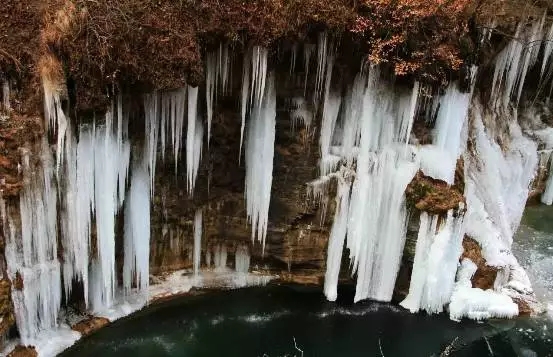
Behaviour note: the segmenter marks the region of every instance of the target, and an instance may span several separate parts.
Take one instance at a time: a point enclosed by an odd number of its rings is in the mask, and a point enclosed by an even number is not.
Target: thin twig
[[[453,350],[455,343],[458,341],[459,337],[455,337],[455,339],[448,345],[440,355],[440,357],[445,357],[450,355]]]
[[[380,355],[383,357],[385,357],[383,353],[382,347],[381,344],[381,340],[379,337],[378,342],[380,353]]]
[[[301,357],[303,357],[304,352],[297,346],[296,341],[294,336],[293,338],[295,349],[301,353]]]

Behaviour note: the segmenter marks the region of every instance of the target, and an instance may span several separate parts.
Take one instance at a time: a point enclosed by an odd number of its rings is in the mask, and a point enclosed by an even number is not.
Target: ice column
[[[42,330],[50,329],[56,326],[61,302],[61,270],[57,255],[57,191],[54,182],[54,166],[51,152],[45,138],[42,140],[41,165],[37,170],[34,165],[30,165],[30,157],[28,152],[23,153],[23,171],[25,186],[20,196],[21,236],[20,243],[16,241],[18,237],[18,229],[7,214],[5,205],[2,200],[2,217],[4,224],[9,230],[5,253],[7,265],[7,271],[10,278],[14,282],[21,278],[24,287],[20,290],[12,288],[12,297],[18,329],[23,343],[31,343],[33,338]]]
[[[351,181],[345,179],[339,175],[338,188],[338,192],[336,196],[336,208],[333,226],[331,231],[328,245],[324,291],[325,295],[329,301],[335,301],[337,297],[337,287],[342,257],[343,247],[346,235],[347,229],[348,216]]]
[[[146,293],[149,285],[149,265],[150,243],[150,180],[146,160],[139,158],[134,160],[133,164],[129,191],[125,205],[124,248],[123,283],[123,287],[127,295],[134,286],[140,294]]]
[[[271,73],[267,78],[263,100],[259,102],[255,102],[248,125],[246,148],[246,165],[245,194],[248,219],[252,226],[252,240],[256,237],[262,244],[264,252],[268,220],[268,216],[271,193],[274,148],[276,117],[276,97],[274,83],[274,77]]]
[[[463,217],[463,206],[458,211],[450,210],[444,222],[438,226],[440,217],[422,212],[419,233],[417,240],[414,264],[409,293],[401,305],[412,312],[416,312],[422,309],[430,313],[442,312],[445,304],[449,303],[453,289],[459,258],[462,252],[462,242],[464,234]]]
[[[203,129],[203,125],[197,114],[197,107],[198,87],[188,87],[188,124],[186,144],[187,184],[189,194],[192,196],[198,172],[202,149]]]

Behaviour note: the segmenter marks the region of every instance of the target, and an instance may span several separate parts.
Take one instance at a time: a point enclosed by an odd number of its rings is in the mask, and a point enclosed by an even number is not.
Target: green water
[[[448,320],[447,315],[429,316],[422,314],[411,314],[394,305],[368,302],[352,305],[353,293],[352,288],[342,288],[337,303],[326,302],[320,289],[294,286],[270,286],[230,291],[214,292],[201,296],[181,298],[165,304],[152,307],[113,324],[84,339],[61,356],[68,357],[93,357],[201,356],[303,356],[323,356],[440,356],[448,345],[453,344],[449,356],[553,356],[553,327],[551,315],[545,314],[535,318],[523,318],[510,321],[490,321],[486,323],[463,322],[459,323]],[[528,208],[512,249],[527,269],[541,299],[551,307],[553,287],[553,208],[540,206]]]

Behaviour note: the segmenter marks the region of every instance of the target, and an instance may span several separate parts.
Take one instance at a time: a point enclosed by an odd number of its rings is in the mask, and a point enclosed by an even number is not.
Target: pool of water
[[[438,356],[451,344],[451,356],[491,356],[490,351],[496,356],[518,356],[531,350],[540,355],[546,356],[551,347],[539,341],[526,340],[524,335],[517,331],[522,321],[499,321],[492,323],[452,322],[445,315],[429,316],[422,314],[411,314],[394,305],[369,302],[351,305],[353,291],[341,291],[341,300],[335,303],[326,302],[319,289],[291,286],[271,286],[263,288],[251,288],[184,298],[147,309],[101,330],[80,342],[62,355],[66,357],[75,356],[133,356],[302,356],[330,356]],[[511,335],[522,338],[514,343]],[[533,348],[526,348],[529,342]]]
[[[353,288],[342,287],[337,303],[326,302],[319,288],[292,286],[274,286],[208,293],[200,296],[186,297],[152,307],[117,322],[84,339],[61,355],[65,357],[93,357],[200,356],[404,356],[546,356],[553,356],[553,327],[551,311],[553,304],[553,208],[541,206],[528,208],[512,248],[533,281],[538,295],[550,308],[549,313],[534,318],[521,318],[510,321],[501,320],[478,323],[466,321],[458,323],[449,320],[446,314],[431,316],[423,314],[411,314],[396,305],[371,302],[353,303]]]

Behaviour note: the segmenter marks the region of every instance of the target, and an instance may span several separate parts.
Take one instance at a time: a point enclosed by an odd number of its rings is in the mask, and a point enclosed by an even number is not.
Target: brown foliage
[[[467,9],[474,0],[364,0],[355,23],[351,31],[360,35],[366,40],[369,47],[369,60],[374,63],[387,62],[392,64],[397,75],[414,74],[434,80],[444,79],[446,70],[458,70],[463,62],[460,53],[460,40],[468,34],[468,22]]]

